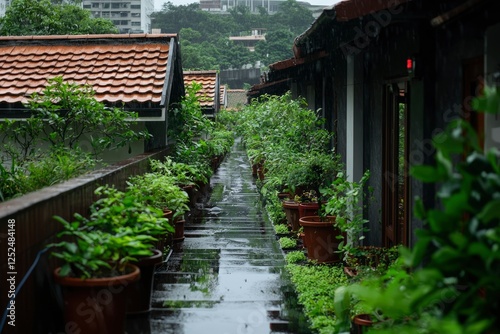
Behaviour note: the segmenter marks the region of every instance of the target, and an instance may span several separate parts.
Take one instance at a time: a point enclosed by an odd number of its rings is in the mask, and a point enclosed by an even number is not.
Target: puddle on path
[[[295,293],[284,273],[284,260],[272,228],[263,211],[255,182],[251,175],[251,169],[241,145],[238,141],[212,178],[210,189],[205,200],[197,204],[196,215],[188,217],[185,227],[185,240],[177,245],[169,260],[158,268],[154,280],[154,288],[151,314],[145,317],[129,319],[127,326],[127,334],[213,334],[232,334],[309,333],[306,322],[297,303]]]

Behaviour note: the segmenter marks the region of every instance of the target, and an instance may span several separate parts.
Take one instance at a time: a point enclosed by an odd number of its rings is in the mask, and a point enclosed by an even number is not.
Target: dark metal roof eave
[[[331,7],[333,8],[323,10],[323,11],[317,19],[313,22],[309,28],[300,35],[295,38],[294,43],[294,47],[300,47],[300,45],[304,43],[307,38],[312,34],[326,21],[335,19],[336,15],[336,13],[334,7]]]
[[[175,64],[177,57],[177,46],[175,37],[171,37],[169,45],[169,54],[164,85],[161,96],[160,107],[164,107],[167,106],[170,100],[171,89],[173,81],[174,76]]]

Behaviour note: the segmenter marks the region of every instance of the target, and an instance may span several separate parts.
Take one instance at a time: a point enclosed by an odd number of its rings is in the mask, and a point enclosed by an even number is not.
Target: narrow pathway
[[[156,271],[152,306],[154,306],[149,320],[151,333],[199,334],[244,334],[290,333],[287,322],[282,320],[284,313],[285,297],[289,298],[290,291],[289,282],[282,276],[284,263],[282,254],[274,234],[272,226],[263,211],[259,196],[244,149],[237,140],[232,150],[211,179],[211,193],[204,203],[198,203],[201,216],[190,219],[185,227],[185,239],[174,251],[168,261]]]

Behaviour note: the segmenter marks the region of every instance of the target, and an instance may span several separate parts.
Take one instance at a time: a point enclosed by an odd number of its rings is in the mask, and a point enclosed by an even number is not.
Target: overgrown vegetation
[[[138,114],[108,107],[94,99],[94,92],[91,87],[66,82],[60,77],[49,79],[43,92],[33,94],[27,104],[28,110],[26,120],[7,120],[0,123],[0,130],[2,142],[0,157],[0,200],[4,201],[41,188],[67,180],[90,170],[98,163],[98,155],[107,150],[112,150],[129,144],[134,141],[150,138],[147,132],[130,130]],[[81,145],[85,141],[88,147],[85,151]]]
[[[349,312],[353,298],[371,315],[375,325],[371,331],[385,333],[495,333],[500,327],[498,315],[500,311],[500,283],[498,279],[500,271],[500,216],[498,208],[500,195],[500,175],[499,152],[495,149],[485,152],[480,146],[477,134],[468,122],[460,119],[450,123],[445,131],[434,137],[433,144],[436,150],[435,165],[414,166],[411,172],[412,176],[424,182],[438,185],[439,205],[434,208],[426,208],[419,199],[415,206],[415,215],[424,221],[426,228],[417,231],[417,242],[412,249],[401,248],[401,260],[383,276],[376,277],[337,291],[335,300],[339,307],[338,329],[348,332],[349,324]],[[500,93],[498,88],[485,88],[485,95],[472,101],[474,109],[497,114],[500,110]]]
[[[321,334],[328,334],[335,333],[334,329],[335,327],[334,294],[337,287],[343,286],[349,284],[341,266],[309,265],[288,264],[286,268],[290,275],[297,292],[299,301],[311,322],[311,328]]]

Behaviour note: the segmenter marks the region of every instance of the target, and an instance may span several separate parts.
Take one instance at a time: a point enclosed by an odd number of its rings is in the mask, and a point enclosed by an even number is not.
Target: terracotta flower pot
[[[127,286],[138,280],[140,276],[140,271],[137,266],[128,264],[130,271],[126,274],[119,276],[104,278],[96,278],[84,279],[72,277],[63,277],[59,275],[60,267],[54,271],[54,276],[55,282],[62,286],[63,291],[64,309],[64,313],[66,326],[71,326],[73,332],[90,333],[123,334],[125,330],[126,308],[126,300]]]
[[[172,233],[168,232],[167,233],[167,234],[163,236],[157,236],[158,240],[156,243],[156,249],[157,249],[163,252],[167,247],[171,248],[173,244],[173,237]],[[173,224],[173,211],[168,209],[163,209],[163,217],[168,219],[169,223],[169,224]]]
[[[368,314],[358,314],[353,317],[352,322],[353,324],[351,333],[356,334],[360,334],[367,333],[368,331],[368,327],[371,327],[373,324],[373,322],[370,315]]]
[[[140,258],[136,264],[140,270],[141,276],[139,280],[129,285],[127,293],[127,314],[141,314],[149,312],[151,309],[151,301],[154,271],[156,266],[162,262],[163,253],[159,250],[154,250],[154,254],[148,257]]]
[[[282,201],[282,206],[284,210],[286,215],[287,221],[292,231],[298,231],[300,227],[299,222],[299,213],[298,211],[299,205],[297,202],[293,201]]]
[[[319,207],[319,203],[311,202],[307,203],[299,203],[299,209],[298,207],[299,213],[299,218],[301,218],[307,216],[316,216],[318,215]]]
[[[338,251],[339,240],[337,237],[341,235],[340,230],[333,225],[335,218],[333,217],[327,217],[326,221],[322,221],[320,216],[306,216],[299,219],[299,223],[304,229],[304,235],[305,233],[304,242],[306,249],[307,247],[308,258],[312,260],[316,260],[320,263],[331,263],[340,262],[342,258]]]
[[[175,219],[174,222],[174,226],[175,230],[174,235],[174,239],[173,237],[174,242],[180,242],[184,240],[185,238],[184,234],[184,230],[185,220],[181,219]]]
[[[253,177],[257,177],[258,173],[258,165],[256,164],[252,164],[252,175]]]

